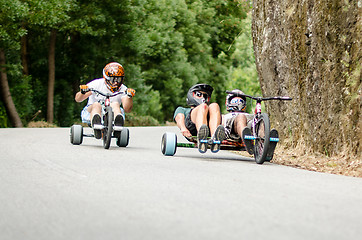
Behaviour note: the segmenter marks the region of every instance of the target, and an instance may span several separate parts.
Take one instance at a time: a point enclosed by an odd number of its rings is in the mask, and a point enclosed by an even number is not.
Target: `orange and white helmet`
[[[103,77],[105,80],[106,84],[110,91],[114,92],[118,90],[120,88],[124,81],[124,69],[122,65],[116,62],[111,62],[106,65],[103,70]]]

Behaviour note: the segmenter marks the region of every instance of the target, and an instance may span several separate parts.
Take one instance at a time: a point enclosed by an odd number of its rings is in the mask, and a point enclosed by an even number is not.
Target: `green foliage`
[[[42,28],[50,29],[55,28],[58,30],[66,29],[71,21],[71,17],[69,14],[73,9],[75,10],[77,9],[76,0],[49,0],[45,1],[33,0],[26,0],[29,6],[30,10],[28,18],[28,24]]]
[[[19,49],[20,45],[19,41],[20,37],[26,34],[26,30],[21,27],[21,23],[26,17],[28,13],[28,8],[27,4],[23,4],[21,0],[0,0],[0,48],[5,49]]]
[[[231,57],[233,63],[230,69],[231,74],[229,80],[225,82],[226,88],[229,90],[238,89],[242,90],[246,94],[256,96],[262,96],[256,69],[253,49],[252,45],[251,30],[251,14],[248,14],[247,18],[242,21],[243,25],[243,29],[242,30],[235,42],[235,50]],[[248,99],[247,112],[251,112],[255,107],[255,103]]]
[[[193,84],[204,82],[212,85],[215,89],[212,100],[224,107],[225,91],[238,87],[248,94],[259,93],[258,81],[254,64],[250,27],[250,18],[247,14],[250,10],[250,1],[232,0],[124,0],[117,1],[103,0],[88,1],[84,0],[55,0],[47,1],[31,0],[15,1],[0,0],[1,5],[5,5],[11,14],[0,15],[1,22],[6,21],[6,34],[1,27],[0,46],[12,44],[19,50],[19,37],[27,33],[28,43],[28,59],[31,77],[21,78],[20,55],[18,51],[9,52],[11,64],[19,71],[9,76],[16,105],[24,121],[30,121],[36,112],[41,111],[35,120],[45,120],[46,112],[48,71],[47,66],[47,48],[50,28],[57,30],[56,55],[56,74],[54,106],[56,125],[67,126],[80,119],[80,112],[86,102],[79,104],[74,101],[74,96],[80,85],[102,76],[102,69],[109,61],[118,61],[124,66],[126,76],[125,85],[136,90],[132,113],[128,119],[148,115],[158,123],[171,119],[174,111],[177,106],[186,104],[185,98],[188,90]],[[24,108],[18,104],[23,101],[27,102]],[[21,21],[26,28],[21,29]]]
[[[4,128],[9,127],[8,120],[6,112],[5,107],[4,107],[2,102],[0,102],[0,128]]]
[[[135,114],[136,113],[127,113],[126,116],[126,121],[125,126],[156,126],[160,125],[158,121],[154,117],[147,115],[147,116]]]
[[[20,117],[23,121],[27,121],[31,120],[32,115],[36,112],[34,105],[32,104],[33,90],[30,83],[32,77],[21,75],[17,78],[16,84],[12,83],[10,88],[14,102]]]
[[[136,94],[134,98],[134,103],[133,112],[140,115],[149,115],[154,117],[159,120],[163,119],[163,113],[161,110],[160,97],[159,92],[154,90],[149,86],[146,85],[141,72],[140,67],[132,64],[125,66],[127,70],[126,73],[125,86],[136,89]]]
[[[34,106],[32,101],[33,95],[33,89],[31,83],[32,79],[31,76],[25,76],[22,72],[22,68],[21,64],[12,64],[10,63],[6,65],[6,72],[8,79],[13,79],[8,82],[13,101],[15,105],[20,118],[22,119],[23,123],[25,123],[31,119],[31,117],[34,113]],[[12,54],[18,52],[14,50],[10,51],[9,49],[7,58],[9,62],[19,62],[19,56],[15,54]]]

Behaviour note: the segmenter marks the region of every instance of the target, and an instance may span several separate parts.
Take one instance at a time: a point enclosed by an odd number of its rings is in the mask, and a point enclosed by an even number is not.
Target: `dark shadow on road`
[[[197,159],[204,161],[241,161],[250,162],[254,162],[254,159],[252,158],[239,155],[231,156],[219,155],[215,154],[215,155],[211,157],[210,155],[204,156],[206,155],[201,155],[201,154],[197,156],[196,155],[192,155],[178,154],[176,153],[174,157],[188,158]]]

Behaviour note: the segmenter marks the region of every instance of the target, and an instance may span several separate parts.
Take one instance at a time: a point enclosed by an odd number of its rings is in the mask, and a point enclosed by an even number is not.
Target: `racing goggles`
[[[115,83],[122,83],[124,78],[124,76],[111,76],[110,75],[109,80],[112,84]]]
[[[206,99],[210,98],[208,94],[203,92],[195,91],[193,93],[193,97],[198,98],[202,98]]]

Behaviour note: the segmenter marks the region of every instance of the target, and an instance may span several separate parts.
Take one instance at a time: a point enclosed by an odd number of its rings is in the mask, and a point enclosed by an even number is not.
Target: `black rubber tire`
[[[83,127],[80,125],[73,125],[70,130],[70,140],[71,144],[75,145],[79,145],[82,144],[83,136]]]
[[[266,113],[262,113],[259,119],[259,122],[256,124],[255,129],[256,136],[254,148],[254,157],[257,164],[262,164],[265,162],[269,147],[270,139],[270,123],[268,115]]]
[[[120,134],[119,138],[117,138],[116,144],[118,145],[116,146],[122,147],[126,147],[129,143],[129,129],[127,128],[123,128],[123,129]]]
[[[266,157],[266,161],[271,161],[273,158],[274,153],[277,143],[278,142],[272,141],[274,142],[270,141],[267,155]],[[270,138],[278,138],[279,140],[279,135],[277,130],[273,128],[270,132]]]
[[[105,149],[109,149],[111,141],[113,130],[113,115],[112,108],[110,107],[106,107],[105,114],[104,113],[104,118],[103,141],[103,146]]]

